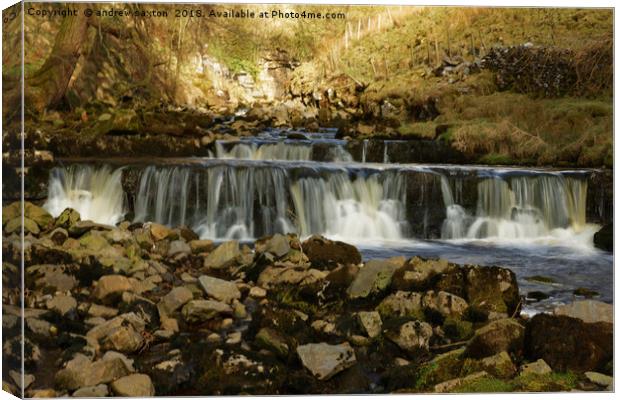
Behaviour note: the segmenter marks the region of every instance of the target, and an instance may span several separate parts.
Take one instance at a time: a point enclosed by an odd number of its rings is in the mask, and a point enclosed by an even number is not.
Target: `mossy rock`
[[[551,373],[542,375],[538,374],[528,374],[519,376],[513,380],[513,384],[516,390],[527,392],[546,392],[569,391],[573,389],[577,386],[578,379],[576,375],[572,373]]]
[[[445,334],[451,339],[459,341],[466,340],[472,337],[474,332],[473,326],[472,322],[454,318],[449,317],[445,319],[445,320],[442,328]]]
[[[454,389],[454,392],[459,393],[502,393],[515,391],[514,385],[509,382],[490,376],[484,376],[471,381],[465,382]]]
[[[464,361],[461,373],[464,375],[468,375],[477,372],[484,371],[497,378],[503,378],[501,379],[511,378],[516,375],[517,370],[508,353],[504,351],[495,355],[478,360],[469,358]]]
[[[61,227],[67,229],[74,225],[81,219],[79,212],[71,208],[67,208],[56,218],[55,225],[57,227]]]
[[[20,233],[22,225],[22,219],[20,216],[9,221],[5,226],[5,232],[10,233]],[[37,224],[32,220],[24,216],[23,220],[23,224],[24,232],[26,233],[39,234],[40,230]]]

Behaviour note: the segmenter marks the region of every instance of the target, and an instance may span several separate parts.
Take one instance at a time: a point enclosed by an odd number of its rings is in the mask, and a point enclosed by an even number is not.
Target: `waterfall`
[[[368,139],[364,139],[363,141],[362,150],[362,163],[366,163],[366,159],[367,149]]]
[[[407,225],[405,208],[406,200],[406,184],[401,174],[393,173],[380,177],[377,173],[367,177],[359,176],[352,180],[346,173],[336,173],[327,178],[301,178],[291,186],[291,193],[295,207],[300,234],[304,236],[319,232],[331,237],[354,239],[401,239],[406,232]]]
[[[210,158],[225,159],[268,160],[311,161],[313,156],[314,145],[308,142],[292,143],[282,141],[275,143],[234,143],[228,150],[222,142],[217,141],[215,144],[215,151],[210,153]],[[349,162],[353,161],[351,154],[340,144],[333,144],[328,150],[326,161]]]
[[[148,167],[142,173],[138,192],[135,203],[135,221],[154,221],[171,226],[188,225],[195,229],[203,238],[248,239],[269,234],[294,232],[295,228],[287,217],[287,178],[285,170],[278,168],[252,168],[220,165],[201,169],[185,167]]]
[[[48,189],[48,197],[43,207],[56,218],[67,208],[72,208],[79,212],[82,220],[91,220],[98,223],[115,224],[121,221],[126,212],[125,205],[125,196],[121,182],[122,169],[112,170],[108,165],[99,168],[85,165],[77,165],[66,168],[59,167],[53,169],[50,174]]]
[[[587,226],[585,218],[587,184],[586,180],[555,174],[538,174],[540,175],[516,176],[505,178],[499,176],[483,179],[477,183],[477,203],[474,215],[468,215],[465,209],[454,201],[447,179],[442,178],[442,193],[446,210],[446,218],[442,227],[442,238],[447,239],[467,238],[472,239],[488,238],[511,239],[532,239],[546,237],[578,236]]]
[[[312,146],[309,144],[290,144],[283,142],[264,144],[260,145],[256,143],[238,143],[233,145],[231,149],[227,151],[221,142],[215,142],[215,153],[211,158],[228,159],[268,160],[311,160],[312,154]]]

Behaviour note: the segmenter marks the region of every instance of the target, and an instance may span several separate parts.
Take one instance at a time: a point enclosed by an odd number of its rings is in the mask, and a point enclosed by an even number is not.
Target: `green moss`
[[[454,340],[460,341],[468,339],[474,334],[473,325],[471,322],[453,318],[449,317],[445,319],[443,326],[443,330],[447,336]]]
[[[510,156],[503,154],[492,153],[483,156],[478,161],[483,164],[496,165],[513,165],[517,163],[513,160]]]
[[[515,391],[515,386],[511,382],[503,380],[496,378],[486,376],[464,384],[456,388],[455,388],[454,392],[459,393],[487,393],[510,392]]]
[[[520,391],[535,392],[560,391],[568,391],[576,387],[578,378],[574,373],[569,372],[567,373],[551,373],[542,375],[536,374],[530,374],[519,376],[513,380],[516,389]]]
[[[401,125],[398,129],[399,134],[403,136],[414,137],[425,139],[432,139],[435,137],[436,127],[436,123],[431,121],[429,122],[415,122],[405,123]]]

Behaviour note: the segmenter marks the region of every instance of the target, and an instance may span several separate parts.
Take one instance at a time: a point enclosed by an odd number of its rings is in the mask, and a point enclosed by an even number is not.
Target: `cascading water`
[[[308,144],[296,144],[294,145],[281,142],[273,144],[241,143],[235,144],[231,149],[227,151],[221,142],[215,142],[215,154],[212,154],[212,158],[227,159],[267,160],[311,160],[312,154],[312,146]]]
[[[301,178],[291,186],[291,192],[296,211],[301,235],[304,236],[320,232],[332,237],[355,239],[401,239],[407,231],[407,226],[405,206],[406,202],[406,184],[401,174],[389,173],[380,177],[376,174],[351,180],[346,173],[336,173],[327,179],[317,178]]]
[[[585,219],[587,180],[555,174],[533,174],[535,175],[506,177],[496,176],[483,179],[477,183],[478,194],[475,215],[469,215],[463,207],[455,202],[447,178],[442,179],[442,192],[447,214],[442,227],[442,239],[473,239],[494,238],[506,240],[519,239],[534,239],[548,237],[573,237],[580,241],[591,241],[592,226],[587,225]]]
[[[114,224],[121,221],[126,212],[125,203],[125,195],[122,188],[121,179],[122,169],[113,170],[109,167],[96,168],[91,166],[77,165],[66,168],[55,168],[51,171],[48,189],[48,197],[43,207],[52,215],[56,217],[62,213],[66,208],[72,208],[80,213],[81,219],[94,221],[99,223]]]

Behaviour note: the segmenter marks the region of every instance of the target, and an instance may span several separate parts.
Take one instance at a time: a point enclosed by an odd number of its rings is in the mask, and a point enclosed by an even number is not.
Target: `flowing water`
[[[336,139],[333,132],[298,135],[294,140],[277,131],[269,131],[258,137],[244,138],[237,142],[218,142],[209,158],[130,160],[108,160],[104,163],[76,163],[56,168],[51,173],[46,208],[55,216],[67,207],[78,209],[83,218],[115,225],[131,210],[135,221],[154,221],[172,226],[185,225],[192,227],[201,237],[217,240],[238,239],[248,241],[269,234],[295,232],[303,237],[320,234],[357,245],[366,258],[387,257],[398,254],[443,257],[455,262],[507,266],[516,272],[523,292],[540,289],[551,295],[550,299],[527,306],[534,311],[569,301],[576,286],[598,290],[603,301],[612,301],[612,255],[593,248],[592,238],[599,226],[586,222],[587,179],[589,172],[445,165],[401,164],[389,163],[389,153],[399,145],[397,141],[384,143],[384,163],[366,163],[366,141],[360,162],[354,162],[343,141]],[[524,279],[533,275],[551,276],[558,282],[553,286],[541,286]],[[125,184],[124,176],[133,177],[134,185]]]

